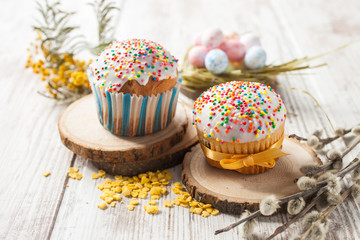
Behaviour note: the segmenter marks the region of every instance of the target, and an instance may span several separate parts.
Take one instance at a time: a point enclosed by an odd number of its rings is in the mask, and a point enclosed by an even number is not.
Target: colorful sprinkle
[[[89,66],[89,75],[92,73],[95,79],[93,81],[94,85],[103,83],[103,80],[106,84],[105,89],[107,90],[120,91],[121,87],[114,89],[113,87],[121,82],[123,87],[127,81],[135,80],[142,85],[146,85],[150,79],[157,81],[176,78],[177,74],[177,64],[178,60],[162,47],[161,45],[149,40],[141,39],[132,39],[113,43],[106,48],[99,55],[95,62]],[[157,72],[153,71],[157,68]]]
[[[261,139],[269,138],[271,133],[278,127],[284,123],[286,116],[286,110],[283,102],[278,94],[270,87],[263,84],[251,82],[235,81],[218,85],[212,87],[200,95],[194,104],[194,121],[197,128],[204,133],[204,137],[214,138],[216,141],[227,142],[244,142],[257,141]]]

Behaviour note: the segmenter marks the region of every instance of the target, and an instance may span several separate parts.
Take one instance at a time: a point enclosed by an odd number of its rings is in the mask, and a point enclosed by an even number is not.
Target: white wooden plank
[[[211,1],[181,4],[177,3],[167,3],[163,1],[152,2],[158,11],[151,11],[150,3],[134,3],[127,1],[119,25],[118,38],[141,37],[152,39],[160,42],[166,47],[173,51],[174,55],[182,55],[191,43],[192,38],[195,33],[202,30],[207,26],[215,25],[225,29],[238,29],[245,26],[244,31],[252,30],[261,33],[264,46],[272,59],[283,61],[302,56],[297,50],[299,43],[290,41],[288,35],[293,34],[289,29],[285,29],[276,15],[265,7],[271,7],[263,1],[247,2],[246,8],[242,7],[244,3],[240,2],[223,5]],[[191,239],[207,238],[213,239],[212,231],[235,221],[235,217],[224,214],[209,221],[190,215],[190,221],[182,222],[187,213],[177,212],[175,218],[154,220],[157,224],[162,226],[169,221],[175,221],[178,228],[170,228],[169,232],[160,231],[155,235],[149,235],[145,229],[139,230],[135,227],[131,227],[124,232],[126,238],[131,237],[157,238],[162,239],[169,235],[175,238],[180,235],[176,232],[190,232]],[[326,126],[327,122],[319,110],[314,111],[314,102],[305,95],[298,92],[289,92],[279,89],[283,93],[284,99],[289,101],[290,111],[297,114],[297,117],[289,117],[287,132],[295,132],[303,135],[320,126]],[[259,238],[270,233],[276,226],[288,219],[284,215],[278,215],[267,219],[261,218],[256,230]],[[280,78],[281,83],[288,87],[297,87],[303,89],[309,89],[305,81],[310,81],[308,76]],[[58,220],[55,226],[54,234],[59,233],[62,225],[70,227],[77,222],[70,219],[79,214],[72,214],[64,219],[62,223]],[[239,235],[238,228],[218,237],[229,238]],[[148,223],[141,212],[134,212],[135,217]],[[202,11],[206,12],[200,21],[195,18]],[[136,12],[137,20],[126,21],[123,19],[130,19]],[[300,232],[299,226],[292,226],[292,231]],[[76,230],[69,230],[68,236],[79,232]],[[175,175],[180,175],[180,169],[175,168]],[[59,216],[71,214],[63,213],[61,207]],[[99,236],[98,230],[91,233]],[[103,221],[108,222],[101,217],[100,226]],[[151,232],[157,228],[153,226]],[[117,232],[112,236],[117,236]],[[69,220],[71,223],[66,224]]]
[[[141,239],[237,239],[241,236],[238,229],[214,237],[213,231],[236,221],[238,217],[223,214],[205,219],[199,216],[189,214],[187,209],[176,207],[169,209],[161,208],[161,213],[156,216],[147,215],[139,205],[134,212],[127,212],[126,204],[102,211],[97,208],[100,192],[96,187],[97,180],[92,180],[89,175],[97,170],[84,159],[78,158],[75,163],[85,175],[82,181],[69,180],[69,188],[65,188],[67,169],[70,165],[72,154],[60,143],[57,132],[56,121],[64,107],[38,96],[35,92],[42,87],[35,76],[22,68],[26,60],[25,48],[34,35],[30,28],[25,29],[34,13],[34,3],[24,1],[20,4],[10,3],[3,4],[0,14],[5,19],[13,19],[0,26],[2,31],[12,35],[1,34],[0,61],[8,63],[0,66],[1,95],[4,99],[0,104],[0,130],[3,134],[0,143],[0,238],[45,238],[49,236],[54,239],[96,238]],[[345,6],[335,1],[320,1],[316,3],[308,1],[295,2],[289,1],[230,1],[225,4],[214,1],[127,1],[122,7],[116,30],[116,38],[143,37],[160,42],[176,56],[181,59],[195,34],[209,25],[240,32],[253,31],[259,34],[271,61],[281,62],[297,57],[310,56],[330,50],[351,40],[359,34],[360,18],[357,13],[360,5],[356,0]],[[359,94],[359,84],[356,79],[360,70],[356,64],[359,60],[360,46],[354,45],[346,49],[323,58],[330,66],[321,69],[305,71],[313,75],[279,77],[279,81],[286,87],[296,87],[307,90],[317,98],[336,125],[350,127],[359,121],[360,103],[354,100]],[[300,92],[289,92],[279,88],[290,112],[298,116],[289,115],[286,132],[304,135],[319,127],[326,127],[326,133],[332,134],[327,121],[311,99]],[[356,224],[360,222],[358,205],[350,200],[334,212],[331,239],[351,239],[360,237]],[[81,29],[87,37],[96,37],[91,26],[94,22],[88,13],[91,9],[85,5],[85,1],[64,1],[65,5],[74,9],[85,8],[75,19],[76,23],[90,23]],[[261,239],[272,232],[276,226],[287,220],[286,214],[260,219],[255,231],[255,238]],[[287,233],[281,235],[278,239],[287,239],[292,233],[300,231],[299,225],[293,225]],[[181,166],[172,169],[176,182],[180,180]],[[43,178],[41,170],[50,170],[53,174],[48,178]],[[340,140],[332,146],[344,147]],[[174,198],[174,194],[170,193],[163,200]],[[15,16],[9,9],[17,9]]]
[[[133,212],[128,211],[126,207],[129,204],[130,198],[123,197],[124,204],[118,203],[115,208],[108,207],[106,210],[97,209],[96,205],[101,202],[100,196],[102,192],[95,187],[104,180],[102,179],[95,180],[91,179],[91,173],[98,171],[90,162],[80,157],[76,161],[75,166],[79,168],[84,177],[81,181],[69,180],[64,196],[51,237],[55,239],[63,238],[70,239],[84,238],[89,239],[106,239],[110,238],[123,239],[197,239],[201,238],[212,239],[214,238],[214,230],[223,225],[230,224],[238,219],[238,217],[222,214],[218,216],[205,218],[189,213],[189,209],[176,206],[168,209],[161,204],[166,200],[172,200],[176,198],[175,194],[171,192],[171,186],[168,187],[168,194],[160,199],[158,203],[160,211],[158,215],[149,215],[144,211],[143,206],[147,205],[148,198],[144,200],[139,199],[140,203]],[[171,182],[181,181],[180,177],[181,165],[170,169],[174,177]],[[237,239],[233,232],[228,232],[214,239],[221,239],[225,237],[228,239]]]
[[[66,150],[61,144],[57,129],[57,120],[63,110],[66,106],[44,98],[39,95],[37,91],[44,88],[44,83],[29,70],[25,68],[28,53],[26,49],[31,41],[36,37],[31,27],[34,11],[28,11],[35,8],[35,2],[23,1],[22,3],[16,2],[3,2],[0,11],[1,16],[0,53],[0,79],[1,85],[0,92],[2,99],[0,106],[0,166],[0,239],[42,239],[47,238],[53,224],[54,217],[61,202],[64,184],[66,177],[66,171],[70,164],[72,153]],[[45,170],[51,171],[51,176],[45,178],[41,173]]]

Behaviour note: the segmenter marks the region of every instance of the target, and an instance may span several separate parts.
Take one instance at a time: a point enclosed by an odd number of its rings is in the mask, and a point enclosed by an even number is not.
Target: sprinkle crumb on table
[[[43,173],[42,173],[44,177],[47,177],[51,174],[50,171],[43,171]]]

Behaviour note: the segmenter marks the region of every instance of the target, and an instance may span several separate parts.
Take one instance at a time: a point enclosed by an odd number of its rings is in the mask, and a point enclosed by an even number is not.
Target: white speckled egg
[[[218,47],[224,40],[224,35],[222,31],[218,28],[211,28],[202,33],[202,37],[201,39],[202,45],[208,48],[209,49],[213,49]]]
[[[260,69],[264,67],[266,62],[266,53],[264,49],[262,47],[258,46],[253,46],[255,47],[252,47],[246,52],[244,60],[245,66],[249,69],[253,70],[258,69]]]
[[[205,59],[205,66],[207,70],[215,74],[220,74],[224,72],[227,68],[229,63],[228,58],[225,52],[219,49],[214,49],[210,51],[209,51],[206,56]]]
[[[247,50],[254,46],[261,46],[260,40],[259,40],[258,36],[252,33],[247,33],[245,34],[240,36],[240,42],[245,45],[246,49]]]

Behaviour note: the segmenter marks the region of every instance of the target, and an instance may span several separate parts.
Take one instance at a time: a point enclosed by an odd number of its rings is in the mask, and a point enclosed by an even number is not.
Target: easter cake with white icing
[[[104,49],[89,67],[88,72],[89,79],[92,91],[95,97],[98,114],[100,123],[108,130],[116,135],[127,136],[141,136],[153,133],[162,130],[168,126],[175,114],[177,99],[181,83],[181,79],[178,73],[178,61],[169,51],[165,50],[163,46],[155,42],[143,39],[132,39],[124,41],[115,42]]]
[[[234,81],[211,87],[200,95],[195,102],[193,114],[194,118],[194,124],[197,130],[199,139],[205,154],[210,165],[220,168],[231,169],[247,174],[252,174],[264,172],[268,170],[274,166],[276,158],[287,154],[281,154],[281,146],[284,135],[284,128],[286,116],[286,110],[283,102],[280,96],[270,87],[260,83],[252,82]],[[232,161],[233,158],[244,159],[241,161]],[[265,162],[261,162],[263,158]]]

